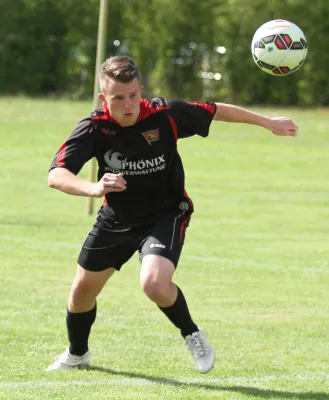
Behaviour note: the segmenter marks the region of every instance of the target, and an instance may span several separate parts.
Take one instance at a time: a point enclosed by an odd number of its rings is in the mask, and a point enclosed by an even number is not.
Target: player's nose
[[[123,105],[125,110],[129,110],[131,107],[131,105],[132,103],[130,99],[127,99],[125,100]]]

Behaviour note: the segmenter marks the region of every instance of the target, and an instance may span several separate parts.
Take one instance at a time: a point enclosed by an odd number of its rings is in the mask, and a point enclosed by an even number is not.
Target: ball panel
[[[274,41],[275,37],[275,35],[268,35],[270,36],[263,37],[261,40],[262,42],[266,44],[271,43]]]
[[[292,42],[292,40],[288,34],[281,34],[281,36],[282,40],[286,43],[287,47],[291,47],[290,46]]]
[[[303,49],[303,46],[301,42],[294,42],[291,47],[292,50],[299,49]]]
[[[282,39],[280,35],[277,35],[275,40],[275,44],[279,50],[284,49],[282,50],[287,49],[287,45],[286,44]]]

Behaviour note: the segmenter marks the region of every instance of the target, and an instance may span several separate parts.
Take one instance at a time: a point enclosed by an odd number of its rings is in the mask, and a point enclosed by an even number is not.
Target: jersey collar
[[[141,98],[140,103],[140,112],[135,124],[142,120],[146,118],[150,115],[163,109],[163,107],[157,108],[153,108],[151,103],[149,100]],[[102,109],[105,115],[107,120],[121,126],[119,122],[114,118],[110,112],[107,104],[103,102],[102,107]]]

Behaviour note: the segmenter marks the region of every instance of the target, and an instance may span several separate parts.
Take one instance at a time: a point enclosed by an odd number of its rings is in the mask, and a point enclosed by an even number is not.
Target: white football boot
[[[185,341],[187,345],[188,349],[192,354],[194,361],[196,369],[201,373],[207,373],[213,368],[215,360],[215,354],[210,344],[207,339],[203,330],[199,327],[199,331],[193,333],[185,337]]]
[[[83,355],[82,356],[74,355],[70,353],[68,347],[63,353],[55,357],[55,362],[54,362],[45,370],[47,371],[66,370],[72,368],[80,368],[84,366],[86,366],[90,363],[91,357],[90,352],[88,351]]]

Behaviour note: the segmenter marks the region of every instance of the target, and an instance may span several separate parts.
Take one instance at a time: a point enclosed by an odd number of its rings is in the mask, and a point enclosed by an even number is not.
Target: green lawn
[[[209,139],[193,138],[180,141],[179,151],[185,163],[187,190],[195,205],[195,213],[187,233],[186,243],[175,280],[184,290],[194,319],[207,333],[217,353],[216,368],[206,375],[195,373],[192,361],[178,332],[146,297],[139,288],[139,263],[136,256],[111,280],[98,299],[98,317],[89,340],[93,356],[91,369],[49,373],[43,372],[55,355],[63,351],[67,343],[65,325],[66,301],[75,272],[76,261],[80,246],[95,218],[86,216],[86,199],[67,195],[47,188],[47,171],[54,154],[79,119],[89,113],[92,103],[2,98],[0,102],[1,173],[0,256],[1,283],[0,340],[0,399],[84,399],[93,400],[210,399],[241,400],[273,399],[320,400],[329,399],[329,326],[328,322],[329,250],[329,114],[328,110],[262,109],[265,114],[291,116],[301,130],[297,138],[275,136],[261,128],[236,124],[213,123]],[[95,200],[95,208],[101,204],[101,200]],[[80,174],[87,177],[87,167]]]

